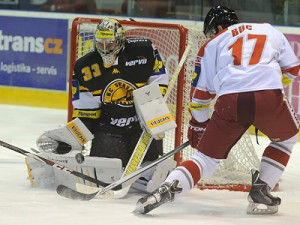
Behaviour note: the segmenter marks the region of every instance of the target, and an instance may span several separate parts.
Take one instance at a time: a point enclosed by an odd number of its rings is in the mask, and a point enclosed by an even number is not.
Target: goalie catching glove
[[[76,118],[65,125],[65,126],[44,132],[37,140],[36,143],[40,151],[43,152],[59,154],[65,154],[73,150],[79,150],[79,151],[83,150],[83,146],[89,141],[93,139],[94,137],[87,127],[82,123],[80,119]]]
[[[192,147],[197,149],[199,143],[205,131],[208,124],[209,120],[208,120],[204,122],[198,122],[196,119],[192,118],[189,123],[188,130],[188,139],[191,146]]]

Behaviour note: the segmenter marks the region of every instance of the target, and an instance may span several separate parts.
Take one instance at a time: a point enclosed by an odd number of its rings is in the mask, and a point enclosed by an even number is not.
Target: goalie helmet
[[[204,27],[203,31],[207,38],[211,38],[212,37],[219,32],[218,28],[216,28],[220,25],[223,29],[235,24],[239,23],[239,20],[234,10],[224,6],[216,6],[211,9],[208,13],[204,21]]]
[[[123,47],[125,45],[125,41],[126,35],[125,31],[121,24],[115,19],[110,18],[108,19],[104,19],[98,24],[95,32],[95,36],[94,40],[95,42],[95,46],[97,50],[101,56],[103,60],[104,68],[108,68],[112,66],[115,60],[117,55]]]

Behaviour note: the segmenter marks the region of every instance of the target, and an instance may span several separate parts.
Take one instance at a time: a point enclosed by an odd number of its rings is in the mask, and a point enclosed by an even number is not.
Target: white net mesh
[[[177,123],[179,130],[167,132],[164,142],[164,153],[174,149],[176,143],[182,143],[187,141],[187,133],[188,123],[190,119],[190,115],[188,111],[189,95],[190,85],[194,70],[194,61],[199,49],[205,42],[205,38],[201,30],[196,27],[189,27],[186,34],[181,32],[177,27],[171,26],[162,26],[153,23],[153,26],[147,24],[131,22],[123,25],[126,30],[126,36],[141,36],[150,38],[159,51],[171,79],[176,69],[180,59],[179,57],[189,41],[191,42],[192,46],[191,50],[188,55],[184,67],[184,71],[179,81],[173,87],[167,100],[168,107],[175,118],[180,119]],[[250,168],[257,168],[259,164],[259,160],[254,149],[248,133],[247,132],[233,148],[227,159],[222,161],[217,170],[211,178],[200,182],[204,185],[210,184],[219,186],[244,185],[251,185],[251,179]],[[76,48],[72,46],[71,54],[76,54],[75,59],[79,58],[94,48],[93,43],[93,36],[94,30],[98,21],[94,20],[93,22],[87,20],[83,23],[78,23],[76,35]],[[181,161],[191,157],[195,150],[190,147],[186,147],[181,153]],[[177,101],[183,102],[177,106]]]

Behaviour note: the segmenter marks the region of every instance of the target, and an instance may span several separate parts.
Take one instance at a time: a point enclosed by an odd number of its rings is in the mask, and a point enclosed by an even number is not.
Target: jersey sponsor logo
[[[76,117],[92,118],[95,119],[99,118],[101,114],[101,110],[88,111],[84,110],[74,110],[73,115],[71,116]]]
[[[133,60],[128,62],[125,62],[125,66],[131,66],[140,65],[147,64],[147,60],[144,56],[140,56],[140,59]]]
[[[48,38],[44,39],[43,37],[25,36],[4,35],[2,30],[0,30],[0,51],[6,51],[23,52],[40,53],[55,54],[59,54],[59,55],[63,54],[63,50],[62,47],[63,43],[63,39],[52,38]]]
[[[125,105],[123,106],[132,105],[133,103],[133,92],[136,88],[137,87],[133,84],[127,81],[120,79],[116,79],[107,85],[102,95],[102,102],[105,103],[112,104]]]
[[[127,43],[144,42],[147,42],[148,40],[144,38],[128,38],[126,39]]]
[[[112,72],[112,74],[119,74],[121,72],[116,68],[114,68]]]
[[[128,126],[133,122],[137,122],[138,120],[137,116],[132,116],[134,117],[124,118],[111,118],[111,120],[110,124],[120,127],[123,127]]]

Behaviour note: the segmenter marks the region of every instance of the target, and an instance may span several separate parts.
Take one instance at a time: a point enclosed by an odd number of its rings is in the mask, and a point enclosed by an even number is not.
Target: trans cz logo
[[[53,38],[48,38],[44,39],[43,37],[25,36],[16,36],[8,35],[4,34],[2,30],[0,30],[0,51],[26,52],[35,53],[57,54],[59,55],[63,54],[63,50],[62,47],[63,43],[63,39]]]

